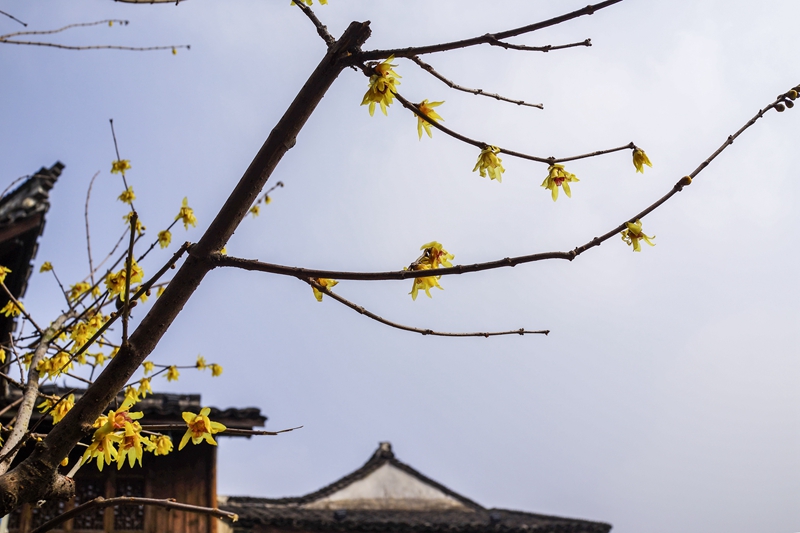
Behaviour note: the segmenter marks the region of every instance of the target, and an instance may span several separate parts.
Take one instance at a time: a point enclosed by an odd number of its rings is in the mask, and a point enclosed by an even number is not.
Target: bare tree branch
[[[418,328],[407,326],[387,320],[344,298],[334,293],[324,286],[309,278],[301,279],[325,295],[326,295],[359,313],[378,322],[396,329],[417,333],[424,335],[450,337],[485,337],[509,335],[542,334],[548,335],[550,330],[542,330],[534,331],[521,328],[517,330],[494,332],[466,332],[462,333],[448,332],[440,332],[429,329]],[[431,275],[429,270],[427,275]]]
[[[498,94],[485,92],[483,89],[470,89],[456,84],[439,73],[430,65],[426,63],[416,56],[410,56],[409,58],[423,69],[453,89],[473,94],[485,96],[493,98],[497,100],[513,103],[518,105],[532,107],[540,109],[544,108],[543,104],[531,104],[521,100],[516,100],[501,96]]]
[[[89,210],[89,204],[93,185],[100,171],[97,171],[91,179],[87,191],[85,203],[85,212],[84,212],[87,248],[91,283],[93,286],[95,282],[94,277],[94,270],[92,258],[90,235]]]
[[[255,430],[228,428],[219,433],[229,436],[274,436],[303,428],[303,426],[297,426],[297,427],[276,431]],[[179,430],[186,430],[187,428],[186,424],[146,424],[142,426],[142,431],[159,432]]]
[[[537,23],[506,31],[451,42],[417,47],[367,51],[357,55],[356,61],[361,61],[385,59],[391,56],[404,57],[447,51],[483,44],[489,44],[493,42],[528,33],[552,26],[586,15],[590,15],[600,10],[620,2],[621,0],[608,0],[594,5],[589,5],[579,10]]]
[[[568,252],[548,252],[512,257],[486,262],[455,266],[447,268],[440,268],[435,271],[437,276],[462,274],[515,266],[521,264],[553,259],[572,260],[579,255],[618,234],[626,228],[626,223],[641,219],[665,203],[673,196],[684,188],[737,138],[767,112],[785,101],[787,94],[782,94],[773,102],[760,111],[731,136],[710,156],[704,161],[689,175],[681,179],[662,197],[638,213],[604,234]],[[407,270],[372,272],[335,271],[292,267],[233,257],[214,254],[211,259],[217,267],[233,267],[247,270],[265,272],[295,277],[305,281],[309,278],[324,278],[340,280],[357,280],[366,281],[389,280],[403,280],[430,276],[431,270]]]
[[[0,14],[4,15],[9,18],[23,25],[23,26],[27,27],[27,24],[18,19],[12,15],[4,11],[0,11]]]
[[[199,514],[204,514],[220,518],[228,519],[235,523],[239,517],[234,513],[213,508],[198,506],[176,502],[175,499],[163,499],[127,497],[104,498],[100,496],[60,515],[31,531],[31,533],[43,533],[56,528],[73,517],[94,509],[102,509],[107,507],[129,505],[145,505],[161,507]]]
[[[427,122],[433,127],[454,138],[465,143],[476,147],[482,150],[488,146],[495,146],[499,149],[501,154],[503,154],[522,159],[545,163],[549,165],[608,154],[628,149],[632,150],[636,149],[636,145],[632,142],[623,146],[610,149],[601,150],[579,155],[559,158],[553,156],[546,158],[506,149],[492,144],[470,138],[460,134],[440,124],[440,123],[421,112],[417,106],[406,99],[400,94],[395,92],[394,94],[397,99],[402,105]],[[367,72],[370,70],[365,67]]]

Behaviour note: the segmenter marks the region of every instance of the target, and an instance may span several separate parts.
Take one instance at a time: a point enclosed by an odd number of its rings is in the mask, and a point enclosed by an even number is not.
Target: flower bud
[[[785,106],[781,103],[779,103],[775,105],[775,107],[776,111],[781,112],[782,112],[785,110]]]
[[[794,89],[791,89],[787,94],[787,95],[791,100],[795,100],[798,96],[798,91]]]
[[[794,102],[790,100],[788,100],[784,101],[784,102],[787,108],[793,108],[795,104],[794,103]]]

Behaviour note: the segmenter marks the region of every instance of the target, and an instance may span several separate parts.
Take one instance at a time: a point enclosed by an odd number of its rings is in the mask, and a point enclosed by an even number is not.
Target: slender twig
[[[1,409],[0,410],[0,416],[19,405],[23,400],[24,398],[22,395],[21,397]]]
[[[118,19],[106,19],[98,21],[82,23],[73,23],[54,30],[45,30],[23,31],[4,35],[0,35],[0,40],[12,37],[27,35],[50,35],[62,32],[77,27],[87,27],[91,26],[111,24],[116,23],[122,25],[128,25],[130,21]]]
[[[114,125],[113,122],[113,118],[109,119],[112,135],[116,156],[116,161],[120,161],[121,159],[118,147],[118,143],[116,138]],[[123,168],[120,172],[123,182],[126,192],[128,187],[124,169]],[[134,207],[131,201],[131,209],[135,211]]]
[[[628,149],[632,150],[636,149],[636,145],[632,142],[625,145],[610,149],[600,150],[574,156],[558,158],[552,156],[547,158],[527,154],[511,150],[467,137],[456,132],[442,125],[419,110],[417,106],[406,99],[398,93],[393,93],[398,101],[405,107],[437,129],[454,138],[467,144],[483,149],[489,146],[494,146],[499,149],[499,153],[522,159],[545,163],[549,165],[608,154]]]
[[[137,51],[173,50],[181,48],[190,49],[190,45],[161,46],[143,47],[120,46],[114,45],[98,45],[76,46],[72,46],[54,43],[50,43],[33,41],[17,41],[0,38],[0,43],[49,47],[68,50],[90,50],[107,49],[114,50]]]
[[[234,513],[214,508],[193,505],[175,502],[175,499],[162,499],[131,497],[118,497],[106,499],[100,496],[68,511],[52,519],[35,529],[30,533],[42,533],[54,529],[73,517],[94,509],[102,509],[108,507],[128,505],[145,505],[161,507],[199,514],[204,514],[220,518],[230,519],[233,523],[238,520],[238,516]]]
[[[326,295],[361,314],[385,325],[398,329],[411,332],[419,333],[423,335],[453,337],[485,337],[509,335],[542,334],[548,335],[550,330],[542,330],[534,331],[521,328],[517,330],[494,332],[466,332],[462,333],[446,332],[440,332],[425,328],[426,329],[407,326],[387,320],[344,298],[334,293],[312,279],[308,278],[302,280]]]
[[[257,436],[261,435],[268,436],[273,436],[303,428],[303,426],[297,426],[297,427],[276,431],[254,430],[227,428],[222,432],[218,433],[221,435],[236,436],[248,436],[252,435]],[[187,430],[187,424],[144,424],[141,429],[153,432],[159,432],[175,430]]]
[[[100,262],[92,273],[93,274],[95,273],[111,258],[122,243],[124,239],[128,234],[127,228],[126,228],[109,254]]]
[[[89,208],[90,199],[93,183],[101,171],[97,171],[91,179],[87,191],[85,203],[85,226],[89,267],[91,282],[93,286],[95,282],[94,277],[94,270],[92,256],[90,237]]]
[[[310,7],[306,6],[302,1],[298,0],[295,4],[299,7],[315,26],[319,35],[325,42],[329,48],[336,42],[335,38],[328,32],[327,28],[316,16],[313,12]]]
[[[412,56],[407,59],[409,59],[421,67],[421,68],[453,89],[468,93],[490,97],[500,101],[510,102],[518,105],[532,107],[540,109],[544,108],[543,104],[534,104],[528,103],[522,100],[516,100],[505,97],[495,93],[490,93],[486,92],[482,89],[472,89],[459,85],[448,79],[439,73],[430,65],[426,63],[416,56]]]
[[[609,0],[593,5],[589,5],[579,10],[540,22],[507,31],[484,35],[463,40],[418,47],[366,51],[358,54],[357,61],[385,59],[393,55],[397,57],[408,57],[412,56],[452,50],[483,44],[489,44],[494,41],[529,33],[565,22],[586,15],[590,15],[600,10],[622,1],[623,0]]]
[[[0,14],[4,15],[9,18],[21,24],[26,27],[27,27],[27,24],[18,19],[12,15],[3,11],[0,10]]]
[[[130,237],[126,263],[126,273],[123,304],[122,315],[122,344],[125,345],[128,341],[128,324],[131,304],[130,297],[130,282],[133,260],[133,249],[135,241],[136,227],[136,223],[138,220],[138,213],[134,210],[130,219],[131,228],[130,229]]]
[[[73,374],[68,372],[63,372],[63,374],[72,378],[90,385],[93,384],[93,381]]]
[[[690,174],[677,182],[666,194],[650,205],[606,233],[568,252],[548,252],[512,257],[487,262],[436,269],[436,276],[461,274],[514,266],[526,263],[554,259],[572,260],[579,255],[618,234],[626,228],[626,222],[633,222],[646,216],[665,203],[677,193],[690,184],[692,180],[741,135],[768,111],[784,100],[785,95],[780,95],[776,100],[761,110],[732,135],[727,138],[725,142]],[[421,270],[409,270],[373,272],[332,271],[291,267],[238,258],[219,254],[212,254],[211,259],[216,266],[240,268],[246,270],[267,272],[304,279],[309,278],[326,278],[330,279],[371,281],[384,280],[402,280],[429,276],[431,271]]]
[[[583,41],[560,45],[531,46],[521,45],[510,43],[496,39],[491,39],[488,43],[494,46],[499,46],[508,49],[523,51],[532,51],[549,52],[555,50],[559,50],[577,47],[592,47],[591,39],[588,38]]]
[[[72,302],[69,297],[69,295],[60,279],[57,274],[55,268],[52,268],[51,271],[52,274],[60,288],[62,294],[65,298],[67,304],[70,310],[74,309]]]

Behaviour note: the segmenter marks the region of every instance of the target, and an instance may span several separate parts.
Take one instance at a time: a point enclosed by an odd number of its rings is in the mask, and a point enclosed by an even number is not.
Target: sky
[[[616,237],[571,262],[553,261],[440,279],[443,290],[411,301],[411,281],[341,282],[334,290],[381,316],[413,326],[449,331],[549,329],[551,335],[461,339],[433,338],[387,328],[327,298],[319,304],[306,284],[290,278],[222,268],[210,273],[150,358],[157,363],[192,365],[198,354],[225,367],[221,378],[185,370],[178,382],[154,381],[156,391],[201,392],[206,405],[261,408],[272,430],[302,425],[304,429],[275,437],[221,439],[219,449],[219,494],[275,497],[306,494],[363,465],[380,441],[391,441],[398,459],[482,505],[609,522],[617,533],[796,531],[800,529],[800,362],[797,348],[800,166],[796,156],[800,111],[769,112],[698,176],[692,185],[642,221],[657,245],[635,253]],[[399,269],[417,258],[421,244],[437,240],[463,264],[546,251],[567,251],[617,226],[668,191],[765,105],[800,82],[796,30],[800,4],[789,1],[706,0],[667,2],[626,1],[587,17],[511,40],[529,46],[592,40],[593,45],[540,54],[483,46],[428,56],[424,59],[455,83],[544,105],[543,111],[454,91],[405,60],[396,60],[400,92],[411,101],[446,101],[437,110],[447,126],[470,137],[534,155],[561,157],[634,143],[646,150],[654,166],[636,174],[628,151],[566,164],[580,180],[554,203],[542,185],[547,165],[504,156],[502,184],[471,172],[479,151],[441,133],[418,140],[415,117],[396,104],[372,117],[360,103],[368,84],[363,74],[348,69],[335,82],[269,181],[284,183],[258,218],[247,217],[227,246],[230,255],[289,265],[362,271]],[[1,54],[0,185],[60,160],[67,166],[57,184],[35,264],[51,261],[66,284],[81,280],[87,271],[83,208],[90,179],[98,171],[90,203],[92,250],[100,258],[124,231],[120,178],[108,173],[115,156],[108,120],[113,117],[121,155],[133,165],[128,174],[149,239],[173,220],[184,196],[197,213],[198,227],[174,231],[174,244],[197,240],[326,49],[311,23],[287,0],[187,1],[177,5],[133,5],[103,0],[0,2],[0,7],[38,30],[111,18],[131,23],[76,28],[53,37],[50,42],[139,46],[192,45],[176,52],[74,51],[6,44]],[[579,1],[333,1],[313,9],[336,36],[353,20],[370,20],[373,33],[363,49],[422,45],[501,31],[584,7]],[[52,278],[34,273],[24,303],[44,323],[59,312],[61,301]],[[146,272],[156,271],[171,252],[163,250],[143,263]],[[0,34],[25,29],[3,16]]]

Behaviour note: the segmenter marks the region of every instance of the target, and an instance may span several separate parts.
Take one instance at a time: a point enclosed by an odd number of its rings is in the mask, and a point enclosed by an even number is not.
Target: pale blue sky
[[[608,521],[618,533],[796,531],[800,528],[800,443],[797,278],[800,110],[766,116],[680,195],[643,221],[658,245],[637,255],[616,238],[571,263],[552,262],[442,279],[443,290],[411,302],[409,282],[341,282],[337,292],[392,320],[442,330],[551,329],[551,336],[480,339],[429,338],[388,329],[328,300],[318,304],[305,284],[288,278],[219,269],[209,275],[151,359],[190,365],[199,354],[226,367],[221,379],[185,372],[178,384],[154,383],[154,389],[202,393],[209,406],[260,406],[273,430],[303,424],[305,429],[275,438],[221,440],[219,493],[273,497],[308,493],[361,465],[381,440],[391,440],[399,459],[483,505]],[[653,2],[627,0],[609,9],[515,41],[538,46],[591,39],[595,46],[541,54],[482,47],[426,57],[439,71],[461,84],[545,104],[543,112],[452,91],[407,61],[398,61],[402,93],[411,100],[446,100],[438,111],[457,132],[541,156],[574,154],[633,142],[646,149],[655,166],[637,175],[626,152],[568,164],[581,181],[555,203],[541,186],[546,166],[505,157],[502,185],[471,173],[478,151],[442,135],[417,141],[415,118],[397,106],[372,118],[359,104],[367,84],[362,74],[348,70],[337,80],[271,179],[286,184],[258,219],[247,219],[228,246],[229,254],[293,265],[358,270],[398,269],[417,258],[419,245],[437,239],[463,263],[575,247],[610,229],[659,197],[777,95],[800,82],[797,54],[798,2],[695,1]],[[56,187],[37,261],[51,260],[66,281],[76,282],[86,270],[82,207],[89,178],[99,170],[91,211],[95,252],[109,248],[123,230],[120,180],[108,173],[114,153],[107,121],[113,116],[140,214],[152,234],[171,221],[185,195],[196,210],[199,228],[175,232],[175,242],[197,239],[326,49],[311,25],[287,0],[189,1],[176,5],[129,5],[105,0],[0,2],[0,7],[40,30],[107,18],[128,18],[130,26],[73,29],[60,43],[133,45],[192,44],[189,52],[68,51],[7,45],[2,48],[2,97],[0,101],[0,175],[5,182],[61,159],[67,166]],[[353,20],[371,20],[373,33],[365,49],[417,45],[503,30],[583,7],[586,1],[333,1],[315,10],[336,36]],[[24,303],[43,322],[59,308],[51,279],[35,276]],[[3,17],[0,34],[23,29]]]

